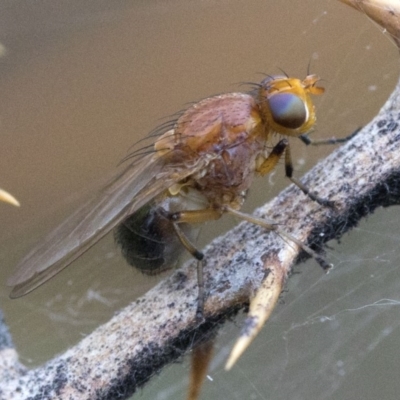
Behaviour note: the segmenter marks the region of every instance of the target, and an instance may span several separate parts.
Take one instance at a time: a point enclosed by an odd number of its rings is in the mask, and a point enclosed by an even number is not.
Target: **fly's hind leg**
[[[197,261],[197,270],[198,300],[196,314],[196,319],[199,323],[204,320],[203,311],[204,313],[205,292],[204,288],[203,265],[204,254],[195,247],[191,242],[179,225],[182,223],[194,224],[218,219],[222,216],[222,212],[215,209],[208,209],[183,211],[174,213],[165,213],[165,217],[171,221],[176,234],[182,244],[186,249]],[[212,337],[194,347],[192,355],[192,365],[188,395],[187,400],[197,400],[209,366],[213,352],[214,342]]]
[[[176,234],[182,244],[185,248],[197,261],[197,271],[198,293],[198,301],[196,314],[196,318],[199,322],[203,320],[203,315],[205,298],[203,268],[203,264],[204,254],[195,247],[191,242],[179,225],[182,223],[194,224],[219,219],[222,215],[220,211],[213,209],[203,209],[201,210],[194,210],[171,213],[166,213],[165,217],[171,221]]]
[[[263,175],[270,172],[277,164],[284,152],[285,156],[285,173],[287,178],[288,178],[306,194],[310,198],[314,201],[323,206],[334,207],[334,202],[321,198],[315,194],[306,186],[293,176],[293,167],[289,142],[285,139],[281,139],[277,144],[272,150],[269,155],[257,170],[257,171]]]
[[[204,254],[195,247],[189,240],[181,229],[178,223],[174,222],[173,225],[175,232],[182,244],[188,251],[197,261],[197,276],[198,294],[198,298],[196,314],[196,320],[200,322],[204,319],[203,315],[205,298],[204,283],[203,268],[203,264]]]

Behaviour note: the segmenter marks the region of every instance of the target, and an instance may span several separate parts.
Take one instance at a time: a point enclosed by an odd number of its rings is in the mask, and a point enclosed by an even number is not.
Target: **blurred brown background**
[[[10,301],[5,283],[18,259],[53,226],[59,222],[106,180],[132,144],[189,102],[223,92],[248,90],[240,82],[262,80],[262,73],[275,74],[282,69],[290,75],[304,77],[308,68],[322,77],[327,94],[316,99],[318,122],[314,137],[344,136],[370,120],[391,92],[399,73],[398,51],[382,31],[364,16],[333,0],[261,0],[187,1],[182,0],[119,2],[101,1],[41,1],[28,3],[8,0],[0,3],[0,40],[6,52],[0,61],[0,186],[15,195],[23,205],[19,210],[0,203],[0,296],[1,304],[23,362],[34,367],[73,344],[157,282],[156,278],[143,277],[126,266],[109,236],[71,267],[40,289],[23,299]],[[239,332],[240,320],[233,327],[222,330],[203,398],[236,399],[301,399],[398,398],[400,364],[393,355],[399,340],[400,309],[397,304],[400,285],[397,250],[399,242],[397,208],[381,211],[331,250],[329,257],[337,268],[326,277],[313,262],[298,267],[303,273],[288,281],[289,292],[261,336],[232,372],[224,373],[222,366],[233,340]],[[184,399],[188,359],[184,363],[169,367],[137,396],[143,399]],[[251,210],[288,184],[281,169],[252,190],[247,210]],[[295,165],[298,177],[332,149],[307,147],[293,141]],[[221,232],[235,221],[213,226]],[[201,241],[205,243],[211,240],[206,227]]]

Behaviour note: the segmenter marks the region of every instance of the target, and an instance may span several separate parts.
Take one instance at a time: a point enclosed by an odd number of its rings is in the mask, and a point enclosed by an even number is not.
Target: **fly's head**
[[[314,106],[310,94],[319,95],[323,93],[325,89],[316,85],[320,78],[315,75],[309,75],[303,80],[282,76],[270,76],[263,80],[258,90],[257,100],[262,116],[266,122],[268,127],[268,132],[276,132],[284,135],[293,136],[298,136],[307,132],[312,128],[316,121]]]

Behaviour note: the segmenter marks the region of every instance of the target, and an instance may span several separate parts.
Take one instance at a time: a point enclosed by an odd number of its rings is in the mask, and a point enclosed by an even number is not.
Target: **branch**
[[[196,321],[197,293],[196,265],[193,261],[188,263],[142,297],[121,311],[112,319],[65,353],[37,369],[26,371],[18,363],[16,353],[9,338],[1,348],[0,395],[2,399],[24,399],[28,398],[57,399],[83,398],[90,399],[123,399],[128,397],[144,384],[165,365],[177,359],[193,346],[215,334],[217,327],[251,302],[250,314],[255,312],[253,305],[267,304],[273,306],[267,310],[268,317],[276,300],[276,291],[288,276],[294,264],[309,256],[292,243],[249,223],[242,223],[234,229],[211,243],[205,250],[205,263],[204,268],[207,297],[205,305],[205,321],[199,325]],[[255,213],[259,216],[273,219],[288,232],[317,251],[329,240],[338,238],[377,208],[400,204],[400,82],[378,115],[351,140],[313,168],[302,180],[320,196],[335,201],[336,208],[324,208],[309,199],[292,184],[278,196]],[[249,318],[241,337],[246,339],[256,323],[262,326],[262,322]],[[266,302],[260,294],[270,296]]]

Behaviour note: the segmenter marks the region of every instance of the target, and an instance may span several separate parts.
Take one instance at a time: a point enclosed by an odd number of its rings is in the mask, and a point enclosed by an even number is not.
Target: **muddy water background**
[[[16,195],[23,205],[19,210],[0,204],[0,295],[1,305],[23,362],[28,365],[38,365],[72,345],[157,282],[127,268],[109,236],[54,280],[24,299],[10,301],[4,284],[17,260],[53,226],[63,219],[103,183],[132,144],[187,103],[218,93],[246,89],[235,83],[262,80],[260,72],[279,73],[281,68],[291,75],[305,77],[309,63],[312,71],[323,77],[327,93],[317,100],[318,124],[314,137],[343,136],[369,121],[390,93],[399,73],[398,51],[378,28],[365,17],[332,0],[196,1],[171,0],[124,2],[93,1],[41,2],[3,1],[0,6],[0,41],[7,49],[0,63],[0,186]],[[397,303],[400,297],[398,210],[394,208],[378,212],[329,253],[337,268],[325,277],[313,262],[298,268],[303,273],[291,279],[288,286],[289,292],[261,336],[232,372],[226,374],[221,367],[233,340],[239,332],[240,320],[222,330],[203,398],[250,399],[329,398],[398,399],[400,364],[398,360],[400,308]],[[166,368],[138,397],[145,399],[184,399],[188,359],[182,364]],[[252,192],[247,209],[251,209],[276,193],[287,184],[280,170],[268,180],[260,181]],[[293,151],[299,176],[331,149],[307,149],[300,144]],[[210,240],[209,231],[223,231],[232,221],[204,229],[202,244]]]

